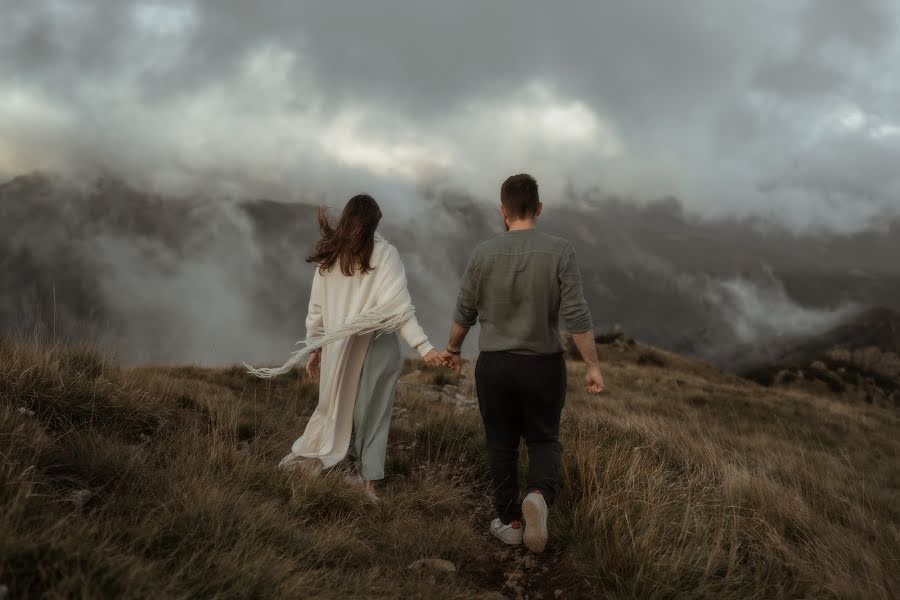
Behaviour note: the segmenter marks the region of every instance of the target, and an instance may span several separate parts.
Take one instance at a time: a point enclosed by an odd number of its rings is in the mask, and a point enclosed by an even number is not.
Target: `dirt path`
[[[570,599],[593,598],[594,594],[589,584],[575,575],[575,570],[566,553],[566,548],[551,535],[547,548],[540,554],[531,553],[524,546],[514,547],[506,546],[489,534],[488,525],[495,515],[490,499],[486,494],[473,494],[472,499],[475,505],[471,522],[472,526],[482,538],[485,545],[493,549],[494,567],[485,583],[487,588],[498,591],[503,597],[525,600],[543,600],[561,598]]]
[[[489,534],[488,525],[495,516],[488,484],[481,480],[472,482],[466,469],[460,466],[455,475],[467,481],[468,505],[472,507],[470,525],[490,551],[491,561],[486,576],[479,586],[490,594],[496,594],[500,597],[525,600],[594,598],[595,594],[588,582],[579,577],[565,546],[551,533],[547,548],[540,555],[529,552],[524,545],[517,547],[506,546]],[[474,397],[474,380],[473,365],[467,364],[462,378],[453,380],[451,385],[437,385],[423,378],[421,372],[413,373],[402,381],[399,405],[412,395],[425,398],[458,414],[477,416],[477,406],[473,400],[454,405],[453,397],[460,393],[466,399]],[[400,408],[403,419],[416,421],[423,417],[420,406],[411,410]],[[416,427],[407,421],[403,425]]]

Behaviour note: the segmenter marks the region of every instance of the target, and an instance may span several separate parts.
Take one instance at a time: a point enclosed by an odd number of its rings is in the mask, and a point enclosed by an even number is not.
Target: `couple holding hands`
[[[367,194],[350,198],[335,226],[321,210],[318,215],[321,237],[308,261],[316,266],[306,322],[306,345],[279,368],[249,370],[258,376],[269,377],[288,372],[306,358],[308,374],[319,379],[319,400],[302,436],[296,440],[281,466],[300,465],[316,473],[335,466],[349,454],[356,457],[358,472],[353,478],[375,499],[374,482],[384,478],[384,465],[393,401],[403,363],[400,336],[430,364],[460,370],[462,345],[470,328],[480,322],[479,351],[475,375],[479,409],[483,420],[495,494],[496,518],[490,523],[490,533],[508,545],[524,544],[535,553],[543,550],[547,540],[547,513],[558,488],[561,458],[559,427],[568,382],[558,324],[562,319],[586,363],[585,387],[589,394],[598,394],[605,389],[593,337],[593,326],[572,247],[566,240],[539,232],[535,226],[542,209],[535,178],[522,173],[508,178],[500,187],[501,213],[507,232],[477,245],[463,275],[446,349],[436,351],[416,319],[399,251],[376,232],[382,216],[378,203]],[[517,467],[520,439],[524,437],[529,454],[526,493],[520,503]]]

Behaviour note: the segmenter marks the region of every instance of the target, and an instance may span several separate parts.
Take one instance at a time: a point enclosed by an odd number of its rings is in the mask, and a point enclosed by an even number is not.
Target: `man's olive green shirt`
[[[593,330],[591,315],[583,294],[582,281],[573,250],[568,241],[533,230],[509,231],[479,245],[473,251],[463,278],[454,315],[454,322],[470,328],[477,322],[481,325],[479,347],[481,351],[503,351],[522,354],[555,354],[563,352],[558,325],[561,318],[570,334]]]

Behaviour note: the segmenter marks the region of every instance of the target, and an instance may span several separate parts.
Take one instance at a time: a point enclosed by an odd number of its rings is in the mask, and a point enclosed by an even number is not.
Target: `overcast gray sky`
[[[568,188],[574,196],[618,194],[645,200],[672,195],[701,218],[757,214],[798,229],[861,230],[900,214],[900,3],[889,0],[652,1],[388,1],[211,0],[142,2],[126,0],[0,0],[0,176],[41,169],[79,175],[101,171],[122,175],[141,186],[166,191],[196,190],[338,202],[360,189],[372,191],[382,202],[401,207],[417,201],[423,187],[450,189],[493,201],[500,181],[512,172],[529,171],[539,177],[546,202],[560,202]]]

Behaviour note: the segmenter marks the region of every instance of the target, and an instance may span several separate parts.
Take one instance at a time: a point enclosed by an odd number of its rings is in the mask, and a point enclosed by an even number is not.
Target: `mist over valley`
[[[242,361],[280,361],[305,334],[304,322],[313,267],[304,261],[318,237],[314,203],[279,199],[225,199],[208,196],[168,197],[141,191],[110,176],[78,182],[56,176],[35,174],[18,177],[0,186],[0,330],[96,341],[115,352],[125,364],[193,362],[214,365]],[[872,306],[900,309],[900,221],[894,220],[872,230],[850,234],[793,232],[761,219],[700,220],[687,214],[675,198],[640,204],[613,197],[573,194],[549,203],[540,224],[542,231],[569,239],[575,247],[597,332],[621,331],[642,341],[735,370],[774,357],[794,343],[819,335]],[[381,230],[403,255],[418,316],[436,345],[444,342],[460,278],[472,247],[503,230],[495,205],[463,194],[425,189],[413,211],[386,208]],[[328,197],[336,217],[344,199]]]

